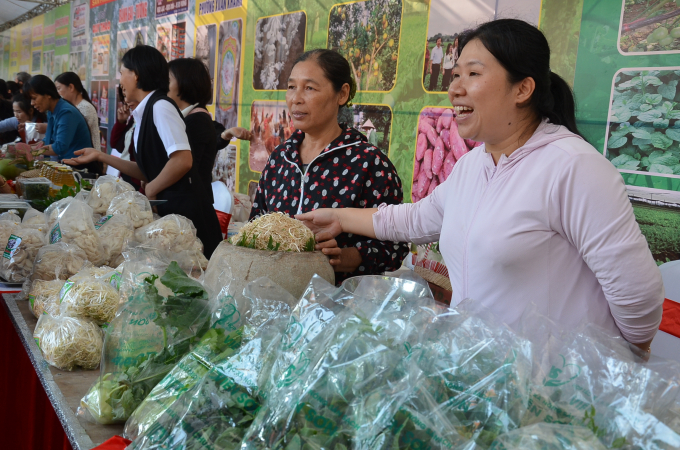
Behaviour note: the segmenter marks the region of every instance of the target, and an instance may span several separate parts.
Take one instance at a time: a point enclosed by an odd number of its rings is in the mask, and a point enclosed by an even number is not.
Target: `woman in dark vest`
[[[212,205],[204,196],[205,188],[203,183],[210,183],[211,179],[201,180],[195,167],[184,121],[178,107],[167,95],[169,88],[169,74],[168,63],[159,51],[152,47],[140,45],[128,51],[122,59],[120,83],[128,100],[140,102],[132,113],[137,125],[134,132],[135,161],[125,161],[90,148],[76,152],[77,157],[66,162],[70,164],[81,164],[92,161],[100,161],[113,167],[130,176],[145,181],[145,193],[149,199],[168,200],[157,208],[161,216],[171,214],[179,214],[191,220],[196,228],[198,236],[204,244],[204,252],[208,259],[222,239],[219,223]]]

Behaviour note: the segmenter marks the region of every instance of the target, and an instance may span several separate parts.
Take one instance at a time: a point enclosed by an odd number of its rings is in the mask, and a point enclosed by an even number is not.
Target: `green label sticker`
[[[121,273],[116,271],[111,277],[109,281],[112,287],[113,287],[117,290],[119,290],[122,277]]]
[[[29,295],[29,299],[28,297],[29,303],[31,310],[33,310],[34,306],[35,296],[33,295]]]
[[[11,259],[16,252],[22,240],[22,238],[13,234],[9,238],[5,249],[3,255],[3,257],[7,259]]]
[[[95,229],[98,230],[112,217],[114,216],[112,215],[109,215],[102,217],[100,220],[95,223]]]
[[[54,244],[60,242],[62,238],[60,227],[58,222],[52,229],[50,232],[50,235],[49,240],[50,244]]]
[[[59,293],[59,303],[60,305],[63,301],[65,297],[75,283],[71,280],[67,280],[63,286]]]
[[[36,337],[37,338],[34,338],[35,341],[39,349],[41,350],[40,343],[40,339]]]

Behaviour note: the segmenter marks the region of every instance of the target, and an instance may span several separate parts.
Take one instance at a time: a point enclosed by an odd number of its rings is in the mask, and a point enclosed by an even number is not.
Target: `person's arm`
[[[268,174],[268,168],[269,164],[268,163],[263,171],[257,187],[256,194],[252,206],[249,218],[251,220],[256,217],[260,215],[266,214],[268,210],[266,202],[265,189],[265,185]]]
[[[637,223],[621,176],[611,163],[599,153],[577,155],[563,170],[560,177],[556,178],[551,196],[558,208],[559,217],[553,218],[555,229],[562,232],[568,241],[574,245],[585,262],[597,278],[609,303],[611,313],[623,337],[629,342],[647,351],[661,321],[664,290],[661,275]]]
[[[124,174],[129,176],[146,182],[146,178],[139,167],[136,162],[124,160],[122,159],[91,148],[86,148],[75,152],[76,157],[75,158],[63,160],[63,163],[76,166],[93,162],[99,161],[118,170]]]
[[[248,129],[240,127],[233,127],[226,130],[221,134],[221,138],[226,141],[230,141],[234,137],[240,140],[246,140],[250,141],[252,138],[252,133]]]
[[[150,199],[155,199],[158,194],[181,180],[184,175],[191,170],[193,162],[191,151],[185,150],[173,152],[170,156],[168,161],[158,176],[153,180],[147,183],[145,187],[146,196]]]
[[[0,121],[0,133],[2,133],[10,131],[14,131],[18,130],[19,123],[17,118],[15,117],[10,117],[10,118]]]

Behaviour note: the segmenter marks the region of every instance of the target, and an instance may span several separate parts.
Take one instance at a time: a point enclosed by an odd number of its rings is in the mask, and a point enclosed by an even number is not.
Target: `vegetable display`
[[[412,201],[416,202],[432,193],[436,187],[447,179],[459,159],[469,151],[482,144],[477,142],[461,138],[458,133],[458,129],[455,119],[455,111],[451,108],[442,108],[428,107],[421,112],[418,127],[418,133],[416,141],[416,149],[412,182]]]
[[[10,235],[5,247],[0,264],[0,272],[4,279],[13,282],[22,282],[32,274],[34,262],[40,249],[44,246],[46,242],[44,233],[40,230],[29,228],[20,228],[14,234]]]
[[[65,282],[62,280],[54,280],[48,281],[40,280],[36,280],[33,284],[28,296],[29,306],[31,311],[36,318],[40,318],[43,313],[49,314],[55,316],[59,314],[59,304],[58,302],[59,294]]]
[[[135,191],[134,187],[120,178],[109,175],[105,175],[98,178],[93,187],[88,198],[88,204],[96,214],[105,214],[111,203],[114,197],[125,192],[131,192]]]
[[[54,244],[62,241],[79,246],[87,255],[87,259],[95,265],[99,265],[106,262],[106,255],[100,239],[96,232],[92,218],[93,214],[92,209],[83,201],[76,198],[69,203],[59,214],[56,222],[49,231],[49,243]]]
[[[76,366],[85,369],[94,369],[100,364],[102,348],[102,336],[100,328],[94,323],[88,320],[70,317],[53,316],[48,314],[42,314],[39,319],[33,335],[46,361],[53,366],[63,370],[73,370]]]
[[[130,218],[135,229],[147,225],[153,221],[153,213],[148,198],[144,195],[135,191],[129,191],[118,195],[112,199],[105,215],[126,215]]]
[[[91,278],[86,278],[79,281],[67,280],[59,295],[60,314],[73,317],[89,318],[99,325],[107,324],[114,318],[119,302],[119,296],[117,290],[107,282]]]
[[[231,244],[260,250],[305,252],[314,251],[315,241],[313,233],[300,221],[280,212],[275,212],[257,217],[243,226],[236,235],[231,238]]]

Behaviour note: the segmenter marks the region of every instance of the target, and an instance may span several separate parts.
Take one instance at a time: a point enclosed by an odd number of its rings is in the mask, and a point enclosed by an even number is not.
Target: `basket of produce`
[[[334,271],[327,258],[323,253],[314,251],[314,234],[299,221],[281,213],[272,213],[257,218],[242,227],[238,234],[233,237],[230,242],[224,241],[219,245],[212,256],[206,272],[206,283],[211,286],[223,270],[228,267],[238,288],[235,292],[239,292],[251,281],[266,276],[289,292],[296,300],[303,294],[307,285],[316,273],[331,284],[335,283]]]

